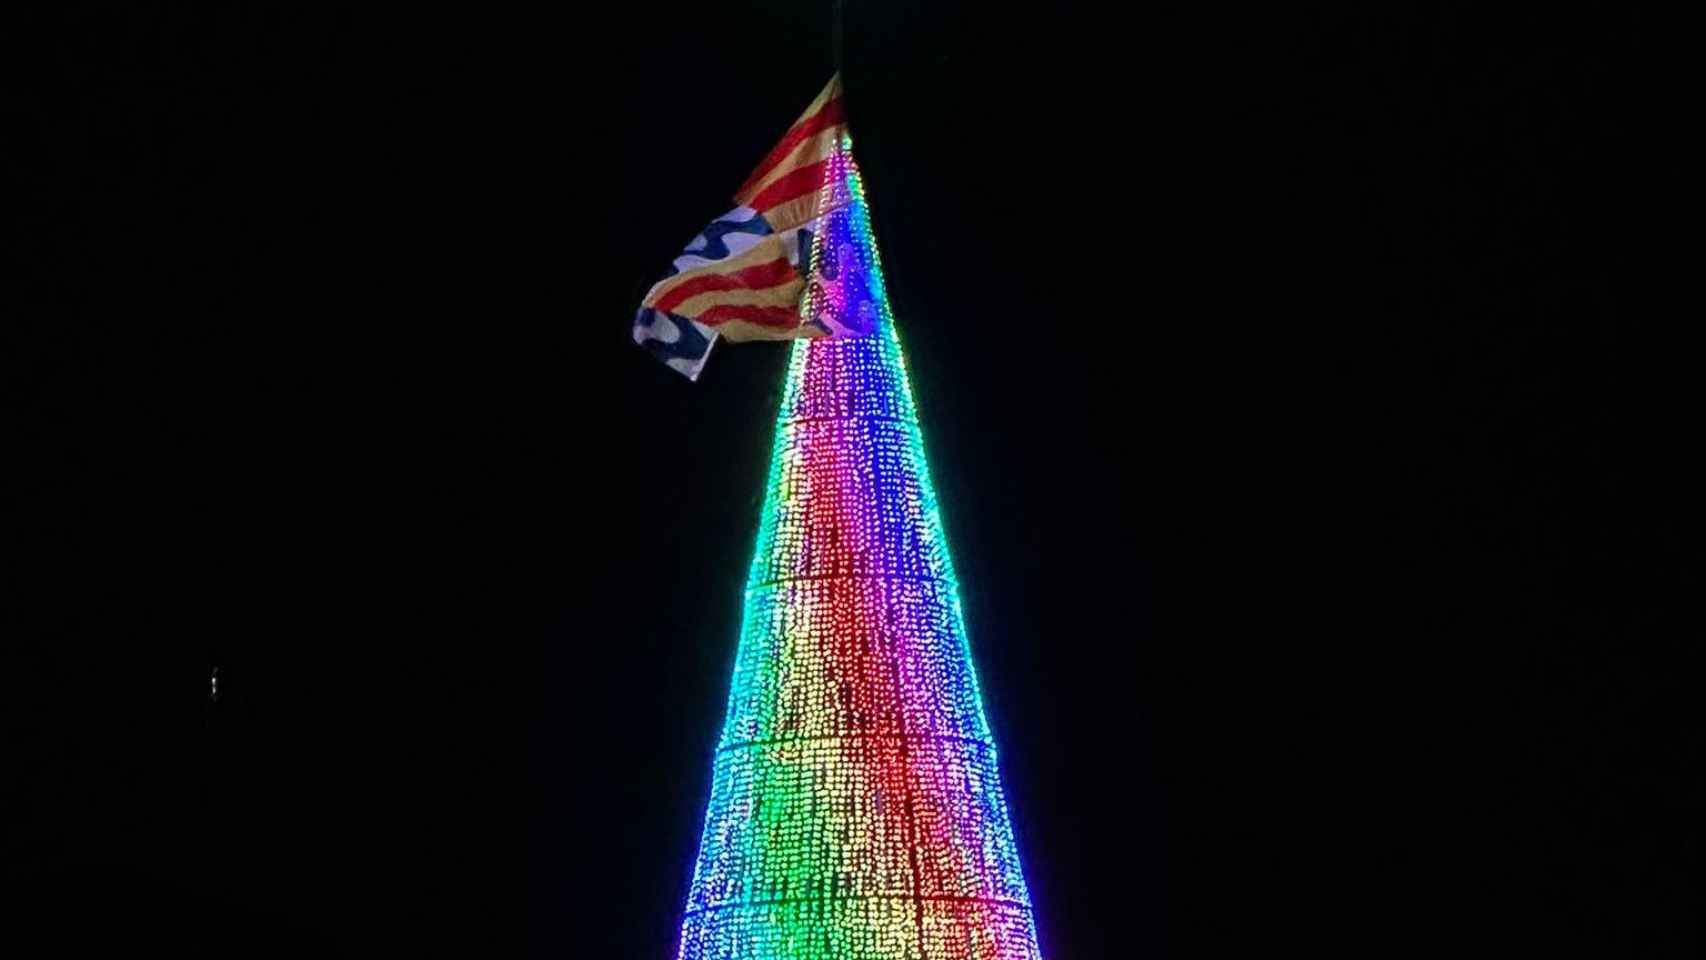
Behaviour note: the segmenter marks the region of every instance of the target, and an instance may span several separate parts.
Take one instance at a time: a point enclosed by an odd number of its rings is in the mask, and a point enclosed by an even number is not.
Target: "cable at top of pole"
[[[844,0],[832,0],[832,55],[835,72],[840,73],[843,67],[843,18]]]

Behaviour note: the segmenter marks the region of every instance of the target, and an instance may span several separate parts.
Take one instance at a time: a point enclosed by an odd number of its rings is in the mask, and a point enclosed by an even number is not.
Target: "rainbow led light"
[[[746,591],[744,621],[701,843],[682,927],[679,960],[1040,960],[1033,919],[967,641],[957,587],[858,177],[847,145],[835,188],[852,190],[853,202],[836,212],[812,243],[825,282],[809,289],[804,310],[875,311],[878,330],[865,338],[795,341],[776,430],[767,493]]]

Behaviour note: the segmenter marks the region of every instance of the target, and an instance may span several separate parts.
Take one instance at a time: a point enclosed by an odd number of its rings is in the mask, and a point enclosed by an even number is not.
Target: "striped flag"
[[[839,270],[853,246],[849,231],[865,221],[837,73],[735,194],[736,207],[707,226],[673,262],[667,275],[645,295],[632,328],[635,341],[672,368],[696,380],[714,342],[720,337],[734,342],[865,335],[874,330],[881,313],[878,296],[849,282],[858,271]]]

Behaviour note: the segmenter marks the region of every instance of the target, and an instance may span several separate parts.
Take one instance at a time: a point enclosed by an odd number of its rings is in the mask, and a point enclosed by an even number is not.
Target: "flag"
[[[837,73],[735,193],[735,208],[710,223],[673,262],[666,276],[648,291],[634,319],[634,340],[672,368],[696,380],[716,339],[735,341],[862,336],[873,332],[882,315],[880,294],[870,289],[867,271],[848,269],[863,249],[856,234],[869,229],[843,108],[840,78]]]

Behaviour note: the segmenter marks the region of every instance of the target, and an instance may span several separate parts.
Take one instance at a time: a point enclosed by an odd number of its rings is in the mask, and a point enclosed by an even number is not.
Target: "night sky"
[[[1700,353],[1684,341],[1699,312],[1698,162],[1677,135],[1695,114],[1683,31],[1625,5],[1273,4],[1113,16],[1091,5],[851,2],[844,55],[848,109],[1048,957],[1475,954],[1697,957],[1703,896],[1701,666]],[[786,351],[766,344],[720,347],[692,385],[629,342],[636,303],[822,86],[832,66],[827,3],[733,1],[514,13],[423,4],[336,14],[293,4],[57,4],[5,14],[14,79],[4,83],[7,288],[2,337],[6,579],[0,792],[10,941],[43,932],[69,956],[115,946],[178,957],[670,957],[708,790]]]

